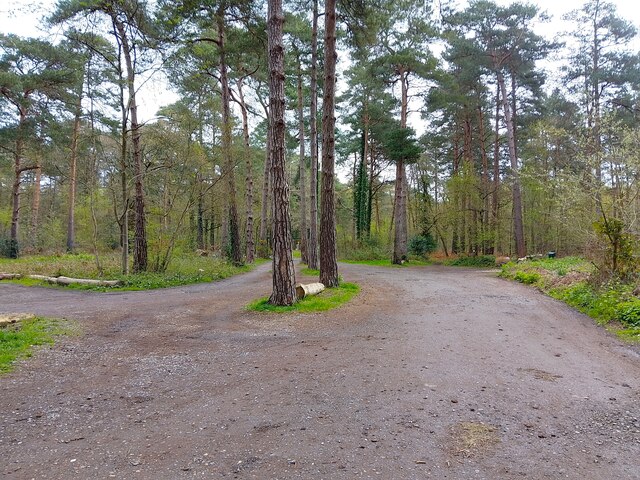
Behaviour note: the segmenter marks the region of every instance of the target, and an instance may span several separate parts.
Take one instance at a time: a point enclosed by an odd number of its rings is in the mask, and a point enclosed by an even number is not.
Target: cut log
[[[0,280],[5,280],[18,279],[22,277],[22,275],[21,274],[7,273],[0,273]]]
[[[39,275],[28,275],[28,278],[45,281],[50,283],[62,285],[80,284],[85,285],[103,286],[107,286],[112,287],[121,285],[122,282],[118,280],[108,280],[86,279],[82,279],[66,277],[64,276],[54,277]]]
[[[322,283],[316,282],[318,283],[313,283],[305,285],[300,284],[296,286],[296,291],[297,299],[301,300],[307,296],[315,295],[321,292],[325,289],[325,285]]]
[[[8,325],[14,324],[21,321],[35,319],[35,315],[27,313],[4,313],[0,315],[0,328],[4,327]]]

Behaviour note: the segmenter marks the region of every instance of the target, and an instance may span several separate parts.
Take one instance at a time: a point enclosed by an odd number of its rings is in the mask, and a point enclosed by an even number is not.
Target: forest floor
[[[345,280],[361,284],[361,294],[337,310],[315,314],[267,314],[244,311],[245,304],[271,291],[269,264],[220,282],[144,292],[96,293],[0,284],[0,312],[27,311],[48,317],[65,317],[79,322],[85,334],[60,339],[52,349],[43,349],[0,381],[0,477],[13,479],[50,478],[180,479],[184,478],[295,479],[640,479],[640,355],[637,346],[627,346],[583,315],[529,287],[497,278],[495,272],[443,267],[409,267],[401,269],[340,264]]]

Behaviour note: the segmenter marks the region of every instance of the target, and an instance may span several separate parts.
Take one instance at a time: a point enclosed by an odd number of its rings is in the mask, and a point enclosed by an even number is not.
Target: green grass
[[[631,327],[631,328],[616,330],[615,333],[621,338],[627,341],[634,342],[640,342],[640,327]]]
[[[94,257],[88,254],[45,256],[27,256],[16,260],[0,259],[0,271],[5,273],[36,274],[51,276],[64,276],[78,278],[120,280],[123,285],[116,287],[103,287],[77,284],[66,287],[55,286],[55,288],[66,288],[97,291],[129,291],[153,289],[216,281],[251,270],[257,265],[268,260],[258,259],[255,264],[236,267],[222,259],[192,255],[184,255],[174,257],[165,273],[148,272],[137,274],[123,275],[120,271],[120,258],[118,252],[100,256],[104,275],[101,276],[96,266]],[[11,282],[29,286],[53,286],[46,282],[29,279],[18,279]]]
[[[20,322],[1,328],[0,329],[0,374],[10,372],[13,368],[16,360],[32,356],[33,346],[46,345],[50,345],[54,343],[55,337],[62,335],[69,335],[77,332],[68,321],[36,317],[36,318]]]
[[[341,283],[338,287],[327,289],[317,295],[307,297],[291,306],[275,306],[268,303],[268,297],[262,298],[253,302],[247,306],[247,310],[262,312],[268,312],[283,313],[288,312],[309,313],[325,311],[339,307],[353,298],[358,293],[360,289],[358,285],[353,283]]]
[[[321,272],[317,269],[304,268],[300,271],[303,275],[312,276],[318,277],[320,273]]]

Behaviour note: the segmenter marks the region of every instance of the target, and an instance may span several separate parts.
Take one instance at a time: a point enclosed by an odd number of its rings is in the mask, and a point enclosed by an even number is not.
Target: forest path
[[[640,356],[584,316],[530,288],[497,278],[490,272],[439,267],[382,268],[340,264],[342,276],[361,285],[363,291],[348,305],[327,313],[275,315],[245,312],[246,303],[271,291],[269,265],[217,283],[152,291],[102,294],[0,284],[0,312],[24,311],[79,320],[85,335],[63,338],[54,348],[42,350],[13,373],[0,378],[0,477],[14,479],[128,478],[139,479],[214,478],[297,479],[524,479],[640,479]]]

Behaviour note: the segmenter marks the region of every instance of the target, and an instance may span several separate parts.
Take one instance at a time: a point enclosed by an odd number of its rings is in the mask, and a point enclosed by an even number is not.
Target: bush
[[[524,284],[528,284],[528,285],[537,283],[541,279],[541,275],[539,273],[531,272],[518,271],[514,277],[515,280]]]
[[[616,319],[622,323],[628,326],[640,326],[640,303],[639,299],[634,301],[624,302],[618,305],[616,309]]]
[[[468,256],[460,257],[449,262],[446,263],[451,266],[476,267],[495,267],[495,257],[491,255],[483,255],[479,256]]]
[[[418,256],[423,256],[434,251],[437,246],[436,242],[430,234],[424,235],[418,235],[414,236],[410,239],[408,247],[411,254]]]

